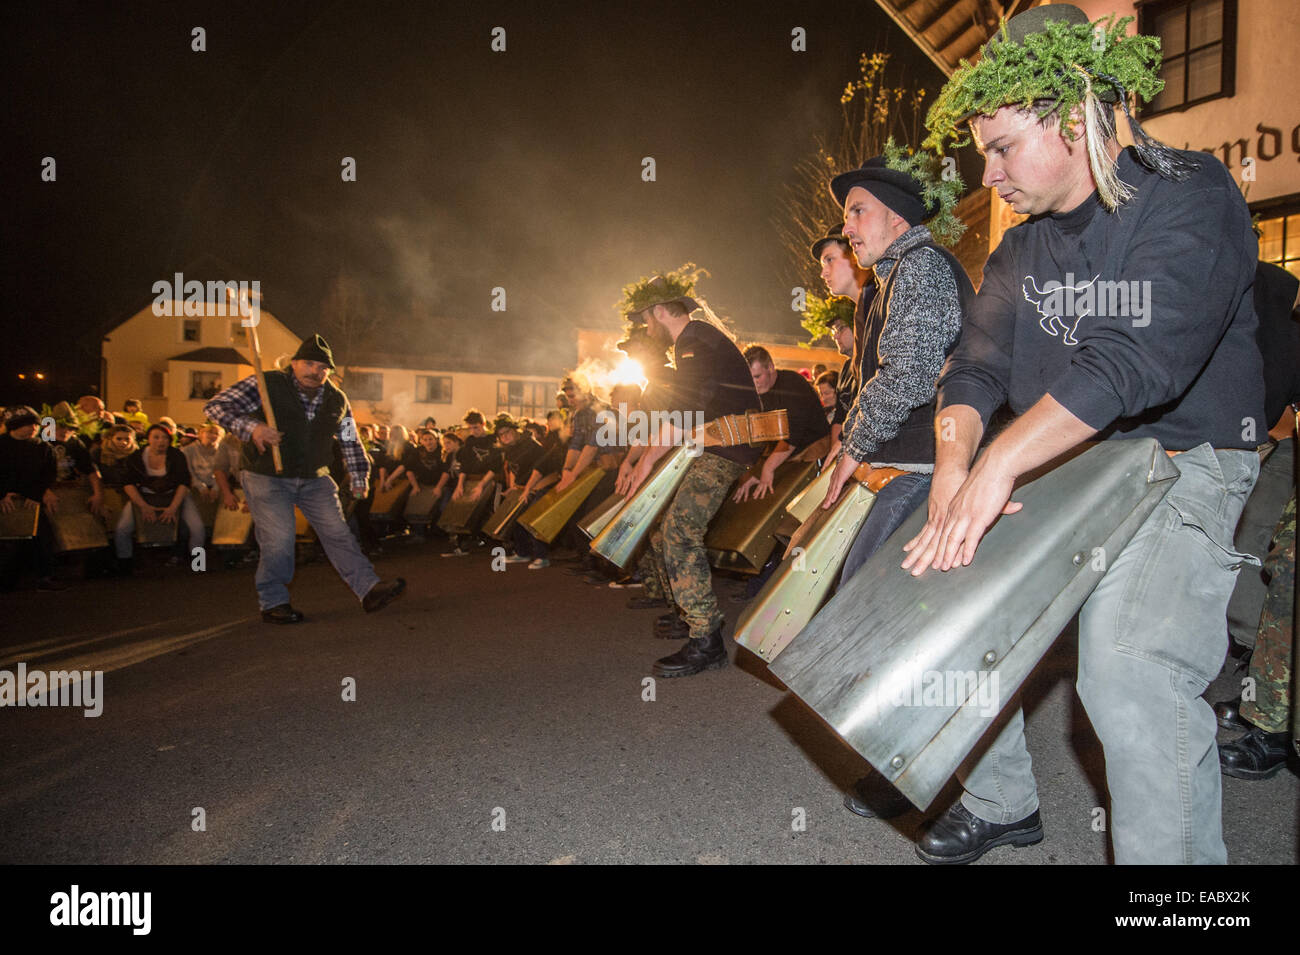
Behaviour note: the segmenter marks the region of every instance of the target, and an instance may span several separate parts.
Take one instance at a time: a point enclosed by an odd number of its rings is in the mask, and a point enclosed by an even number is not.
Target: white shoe
[[[468,556],[470,552],[458,547],[451,551],[442,553],[440,556],[445,558],[450,557],[461,557]]]
[[[531,561],[528,565],[529,570],[543,569],[550,566],[550,560],[546,558],[538,558]]]
[[[505,562],[508,564],[519,563],[530,563],[532,559],[525,556],[516,554],[517,555],[512,555],[505,558]]]

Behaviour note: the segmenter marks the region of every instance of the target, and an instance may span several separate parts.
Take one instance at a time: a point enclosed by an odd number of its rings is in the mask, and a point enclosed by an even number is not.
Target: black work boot
[[[1271,733],[1253,726],[1246,734],[1231,742],[1219,746],[1221,773],[1237,778],[1252,780],[1266,779],[1275,775],[1285,766],[1290,755],[1290,732]]]
[[[959,800],[947,813],[934,821],[920,837],[915,846],[917,856],[929,864],[965,864],[975,861],[992,848],[1004,845],[1022,847],[1037,844],[1043,840],[1043,830],[1038,810],[1021,820],[1007,824],[991,823],[974,816]]]
[[[1240,694],[1237,698],[1216,703],[1213,708],[1218,724],[1225,729],[1236,730],[1248,730],[1254,727],[1240,717],[1240,707],[1243,701]]]
[[[707,670],[725,667],[729,662],[722,636],[721,625],[705,638],[691,638],[676,654],[657,660],[651,671],[656,677],[669,678],[693,675]]]
[[[862,817],[873,818],[890,819],[902,814],[913,808],[909,800],[885,778],[878,773],[872,772],[856,782],[852,790],[845,796],[844,805],[852,812]]]

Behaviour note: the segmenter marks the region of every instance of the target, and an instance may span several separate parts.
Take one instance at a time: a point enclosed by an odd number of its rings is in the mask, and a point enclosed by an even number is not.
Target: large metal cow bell
[[[606,473],[602,468],[594,467],[582,472],[572,483],[562,490],[552,489],[542,496],[518,518],[518,523],[539,541],[549,544],[555,539],[604,477]]]
[[[693,459],[690,446],[681,445],[669,452],[640,488],[624,504],[615,516],[592,541],[591,551],[623,570],[630,566],[641,544],[647,537],[655,521],[668,505],[684,479],[687,470]]]
[[[1013,492],[1023,511],[1000,518],[983,537],[971,565],[915,577],[901,567],[902,545],[920,531],[928,515],[920,507],[838,593],[772,664],[771,671],[916,805],[927,807],[981,738],[1179,475],[1177,469],[1155,440],[1105,441]]]
[[[816,508],[795,534],[786,557],[739,618],[733,639],[768,662],[772,662],[803,629],[822,606],[838,578],[840,570],[876,498],[874,493],[857,481],[850,481],[832,509]]]
[[[727,500],[715,515],[708,529],[704,543],[711,565],[717,568],[756,574],[761,571],[775,548],[774,529],[784,515],[788,501],[816,476],[815,461],[786,461],[775,470],[772,492],[761,498],[751,497],[743,501]],[[739,478],[738,484],[757,469]]]

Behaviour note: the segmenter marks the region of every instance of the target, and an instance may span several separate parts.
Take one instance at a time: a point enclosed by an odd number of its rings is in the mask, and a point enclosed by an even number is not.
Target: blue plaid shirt
[[[213,421],[221,425],[245,443],[250,442],[254,427],[265,422],[251,416],[262,408],[255,375],[239,381],[210,400],[204,407],[204,414]],[[341,444],[344,462],[352,489],[368,488],[369,461],[361,445],[351,414],[350,405],[346,405],[344,415],[337,436]],[[294,387],[301,401],[308,421],[313,420],[322,403],[325,389],[321,388],[310,394],[299,387]]]

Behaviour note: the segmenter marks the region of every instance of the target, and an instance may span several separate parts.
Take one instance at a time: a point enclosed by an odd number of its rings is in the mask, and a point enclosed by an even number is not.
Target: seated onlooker
[[[7,407],[4,414],[5,433],[0,436],[0,513],[9,514],[20,509],[33,510],[42,505],[37,521],[35,556],[39,590],[64,590],[66,585],[54,578],[54,538],[46,513],[51,506],[58,506],[52,489],[57,473],[55,452],[38,435],[40,420],[34,409],[24,406]],[[18,575],[17,553],[26,547],[25,542],[16,547],[4,547],[4,566],[0,571],[0,590],[11,590],[16,586]]]
[[[379,463],[379,484],[382,489],[389,490],[396,485],[405,472],[404,461],[413,446],[409,440],[408,433],[405,427],[399,424],[391,427],[383,459]]]
[[[98,513],[102,502],[102,487],[99,473],[92,459],[87,444],[76,431],[77,423],[71,407],[65,401],[55,407],[55,440],[49,443],[56,456],[56,485],[70,487],[86,483],[90,489],[89,507],[92,512]],[[51,507],[51,512],[55,512],[56,507]]]
[[[91,450],[91,458],[99,473],[103,487],[120,488],[127,482],[126,459],[137,450],[134,431],[126,424],[115,424],[106,430],[99,446]]]
[[[822,373],[816,378],[815,383],[822,406],[826,414],[828,424],[833,424],[837,408],[838,371],[830,370]]]
[[[194,502],[189,496],[191,478],[185,454],[171,446],[172,435],[164,425],[156,424],[147,429],[147,446],[133,453],[126,461],[127,482],[124,486],[124,493],[140,511],[143,520],[149,523],[160,521],[166,523],[185,522],[191,547],[201,545],[205,538],[205,529]],[[130,574],[134,548],[135,507],[124,507],[115,532],[116,551],[121,572]]]
[[[219,443],[224,432],[220,425],[206,421],[197,431],[195,440],[180,449],[185,456],[192,480],[191,492],[200,498],[209,501],[216,501],[224,496],[216,478],[216,469],[219,462]]]
[[[411,488],[412,496],[423,490],[433,490],[437,502],[424,520],[426,534],[429,527],[437,518],[440,508],[439,504],[444,490],[451,482],[450,474],[444,462],[436,433],[431,429],[422,429],[418,436],[418,443],[409,448],[403,461],[404,475]]]

